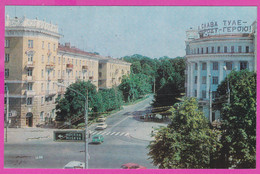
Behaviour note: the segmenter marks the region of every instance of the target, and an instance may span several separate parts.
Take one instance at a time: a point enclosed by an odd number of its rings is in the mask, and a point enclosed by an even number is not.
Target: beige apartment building
[[[5,91],[9,91],[8,100],[9,98],[9,113],[10,127],[34,127],[41,124],[51,123],[55,118],[55,98],[60,94],[64,94],[66,89],[57,86],[57,81],[67,86],[73,83],[77,80],[83,80],[90,81],[99,88],[110,88],[114,85],[120,84],[122,75],[130,73],[130,63],[89,53],[73,47],[68,43],[64,45],[59,44],[60,35],[58,31],[58,26],[47,22],[36,19],[18,18],[11,18],[6,15],[5,28]],[[7,100],[6,93],[5,95],[5,103]]]

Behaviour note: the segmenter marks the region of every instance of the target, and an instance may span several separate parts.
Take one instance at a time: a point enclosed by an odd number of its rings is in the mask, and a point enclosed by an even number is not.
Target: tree
[[[217,92],[219,96],[227,96],[227,83],[229,83],[230,89],[230,103],[225,102],[222,105],[221,111],[222,133],[221,141],[223,145],[222,154],[223,167],[228,168],[256,168],[256,73],[245,70],[240,71],[232,71],[224,81],[218,86]]]
[[[73,91],[73,90],[77,91],[87,97],[87,89],[88,91],[88,96],[89,108],[93,108],[95,104],[96,97],[97,93],[95,85],[94,85],[90,82],[81,81],[77,81],[77,82],[70,85],[67,89],[65,93],[64,98],[58,98],[56,101],[57,105],[56,106],[56,120],[59,121],[64,121],[77,117],[83,116],[84,114],[84,109],[85,101],[84,97],[80,95]]]
[[[178,105],[177,104],[170,110],[172,111],[171,122],[167,127],[160,128],[158,132],[155,136],[155,140],[150,143],[149,148],[149,152],[148,154],[153,161],[154,165],[158,165],[160,169],[161,168],[210,168],[211,164],[211,160],[221,146],[218,140],[219,132],[215,130],[211,130],[209,126],[209,122],[202,112],[198,108],[198,104],[195,98],[184,98],[183,102]]]

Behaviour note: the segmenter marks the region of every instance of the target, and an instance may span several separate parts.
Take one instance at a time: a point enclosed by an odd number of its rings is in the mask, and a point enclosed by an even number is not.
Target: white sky
[[[257,7],[186,7],[162,6],[122,7],[112,6],[108,7],[100,6],[6,6],[6,13],[11,17],[19,17],[26,16],[27,18],[34,19],[37,17],[41,20],[45,20],[54,24],[58,24],[60,33],[65,36],[59,40],[61,43],[70,42],[72,46],[75,46],[86,51],[93,52],[98,52],[104,56],[110,56],[118,58],[128,55],[139,54],[153,58],[157,58],[165,56],[172,57],[185,56],[185,31],[191,27],[197,28],[197,26],[210,21],[237,20],[247,21],[250,25],[257,17]]]

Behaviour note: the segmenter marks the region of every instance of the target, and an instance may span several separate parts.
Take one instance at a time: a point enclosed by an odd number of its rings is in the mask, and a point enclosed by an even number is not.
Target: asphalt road
[[[147,112],[147,106],[148,108],[153,98],[151,97],[137,104],[125,107],[124,109],[108,117],[106,121],[108,125],[107,129],[103,131],[99,131],[98,134],[103,134],[104,138],[104,143],[100,144],[89,144],[89,153],[90,157],[89,162],[89,168],[119,169],[122,164],[131,162],[140,164],[149,168],[158,168],[153,166],[147,155],[148,151],[147,147],[150,142],[142,138],[142,122],[135,119],[136,111],[140,111],[143,113]],[[75,160],[84,162],[84,142],[55,142],[51,139],[47,139],[45,140],[39,140],[19,142],[11,142],[5,143],[4,162],[5,168],[61,168],[69,162]],[[95,124],[90,129],[92,135],[98,133],[95,130]],[[37,135],[37,131],[31,133]],[[8,137],[12,139],[16,137]]]

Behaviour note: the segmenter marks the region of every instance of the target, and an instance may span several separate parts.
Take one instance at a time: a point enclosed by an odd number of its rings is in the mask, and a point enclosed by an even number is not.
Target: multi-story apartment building
[[[186,92],[186,96],[199,98],[198,100],[206,117],[212,122],[220,117],[220,111],[212,111],[211,101],[215,99],[218,86],[227,76],[232,70],[238,70],[248,69],[251,71],[256,71],[256,22],[249,26],[241,26],[243,25],[229,27],[229,31],[227,26],[222,27],[219,25],[214,26],[215,22],[204,25],[204,29],[196,30],[198,29],[191,29],[186,32],[186,81],[185,86]],[[238,20],[237,24],[241,24],[243,22]],[[228,31],[224,33],[220,31]]]
[[[78,80],[90,80],[98,89],[99,79],[99,72],[105,72],[104,67],[110,66],[117,67],[119,71],[126,70],[130,73],[130,64],[125,62],[110,58],[104,57],[83,51],[74,47],[71,47],[69,43],[62,45],[58,43],[61,36],[58,31],[58,26],[37,19],[17,18],[11,18],[6,15],[5,28],[5,87],[9,92],[8,98],[9,100],[9,113],[10,127],[33,127],[54,120],[55,116],[55,99],[59,94],[63,94],[66,89],[57,86],[56,83],[61,81],[66,87]],[[117,74],[117,81],[115,85],[119,84],[121,79],[120,74]],[[108,88],[113,87],[105,82],[102,88]],[[108,79],[105,73],[101,76],[105,79]],[[102,61],[103,67],[98,64]],[[5,96],[5,101],[8,99]]]

